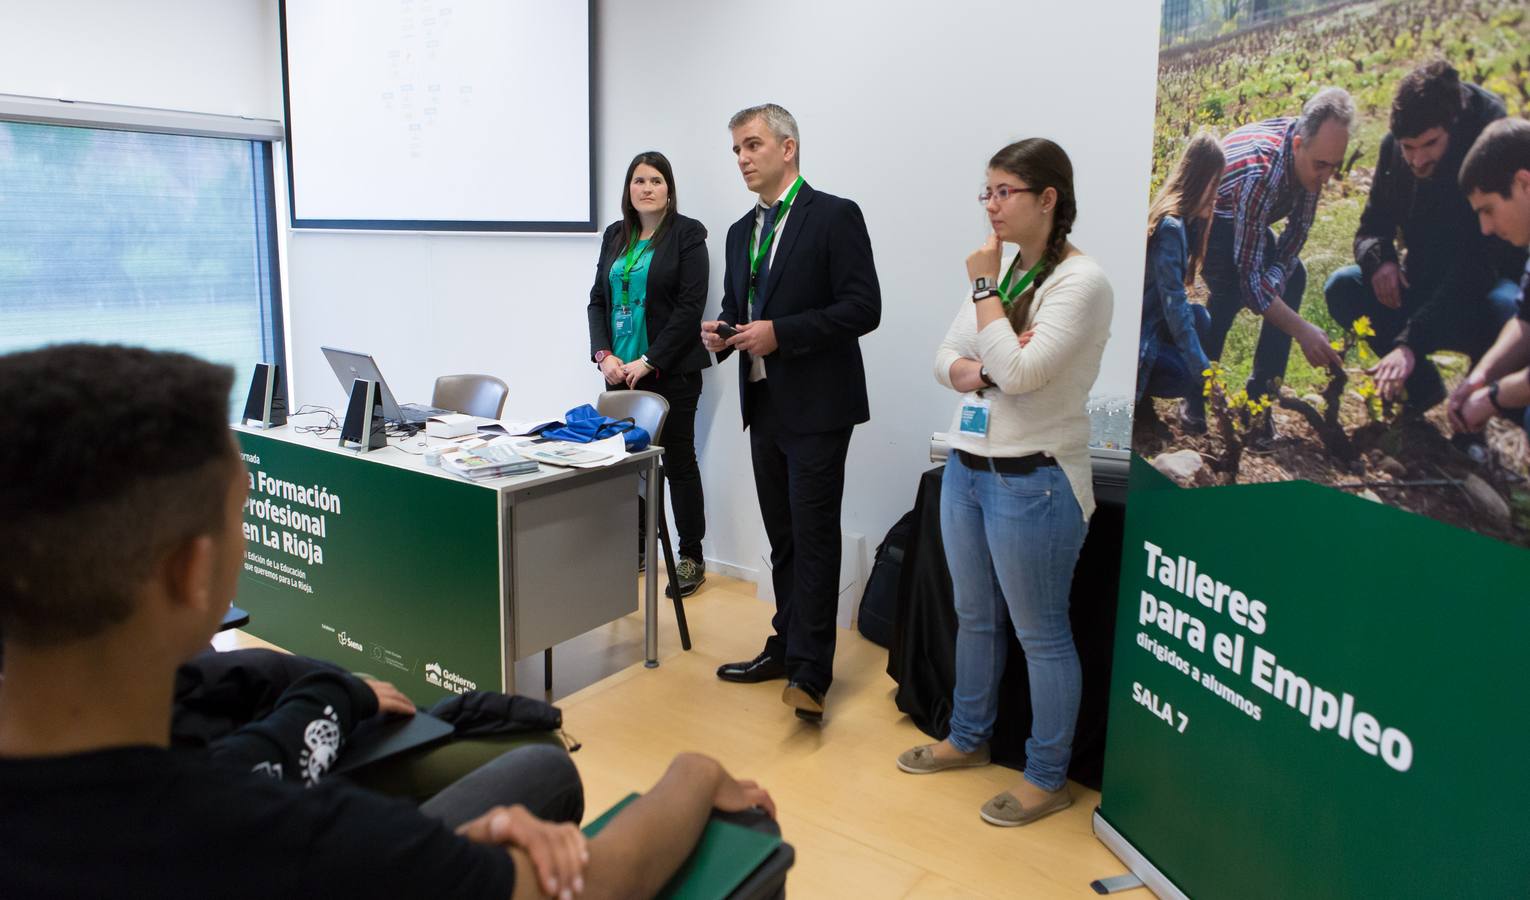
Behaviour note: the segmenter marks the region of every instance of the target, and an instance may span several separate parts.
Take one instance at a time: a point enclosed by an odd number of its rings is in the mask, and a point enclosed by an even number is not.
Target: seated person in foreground
[[[243,558],[242,508],[249,481],[226,425],[232,372],[187,356],[118,347],[67,345],[0,357],[0,401],[13,411],[14,433],[0,450],[0,628],[5,640],[5,671],[0,683],[0,897],[186,896],[257,897],[358,896],[446,897],[651,896],[688,856],[713,810],[773,809],[768,794],[750,782],[736,782],[713,760],[688,753],[677,758],[657,784],[588,842],[572,825],[547,823],[475,786],[444,791],[453,803],[417,808],[331,779],[313,787],[249,774],[262,735],[247,735],[250,751],[234,766],[215,754],[169,750],[172,689],[177,665],[205,647],[231,602]],[[354,698],[330,691],[328,716],[355,715]],[[313,753],[324,753],[325,722],[308,719]]]

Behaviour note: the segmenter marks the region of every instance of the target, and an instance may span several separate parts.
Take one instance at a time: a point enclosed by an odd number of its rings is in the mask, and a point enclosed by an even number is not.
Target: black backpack
[[[890,648],[893,639],[898,597],[898,589],[905,548],[913,527],[914,511],[910,510],[894,524],[876,551],[873,567],[862,598],[858,615],[858,629],[864,637],[881,646]]]

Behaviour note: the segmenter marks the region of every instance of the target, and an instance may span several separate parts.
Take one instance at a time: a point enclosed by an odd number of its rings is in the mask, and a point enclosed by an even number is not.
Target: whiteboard
[[[281,14],[289,201],[294,228],[499,231],[594,231],[591,0],[283,0]]]

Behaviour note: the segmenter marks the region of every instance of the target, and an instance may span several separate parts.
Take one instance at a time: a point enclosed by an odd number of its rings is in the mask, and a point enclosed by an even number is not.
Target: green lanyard
[[[1023,294],[1041,271],[1044,261],[1040,261],[1023,275],[1018,283],[1011,286],[1011,281],[1014,275],[1015,268],[1021,260],[1018,254],[1012,262],[999,287],[1000,298],[1005,309],[1009,309],[1016,298]]]
[[[761,264],[770,252],[776,232],[781,226],[790,209],[797,192],[804,182],[800,175],[788,190],[781,201],[781,207],[770,230],[760,235],[759,248],[755,248],[755,240],[752,234],[749,248],[750,272],[749,303],[752,311],[753,300],[756,292],[756,281]]]
[[[647,242],[649,246],[641,246],[646,242],[639,240],[630,245],[625,254],[625,263],[620,278],[622,292],[621,303],[624,310],[629,306],[628,295],[630,284],[630,274],[636,263],[645,252],[651,251],[651,241]]]

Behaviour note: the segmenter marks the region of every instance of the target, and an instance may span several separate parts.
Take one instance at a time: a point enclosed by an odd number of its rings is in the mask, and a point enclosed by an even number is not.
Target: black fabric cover
[[[857,628],[863,636],[880,646],[888,649],[892,646],[897,608],[899,586],[905,551],[916,513],[911,509],[894,524],[876,550],[873,567],[862,598],[857,616]]]
[[[259,648],[247,648],[221,652],[209,649],[195,656],[179,667],[176,674],[171,742],[175,747],[199,747],[204,746],[270,714],[286,690],[306,675],[316,672],[345,673],[342,668],[326,661]]]
[[[341,666],[321,660],[262,649],[251,648],[221,652],[209,650],[194,657],[178,669],[171,741],[177,747],[204,746],[270,714],[286,690],[304,676],[316,672],[333,672],[355,681]],[[486,691],[474,691],[443,699],[430,708],[429,713],[454,725],[455,736],[461,738],[553,731],[562,727],[561,710],[536,698]]]
[[[429,712],[436,717],[453,724],[457,737],[479,737],[559,730],[562,725],[561,710],[543,701],[520,695],[510,695],[489,691],[471,691],[464,694],[444,699],[430,708]]]
[[[923,732],[937,739],[948,735],[954,679],[954,660],[957,625],[950,578],[941,537],[939,513],[943,466],[922,475],[900,579],[893,644],[889,656],[888,673],[898,684],[896,703]],[[1070,617],[1082,668],[1083,688],[1069,777],[1097,790],[1101,783],[1125,506],[1101,499],[1094,514],[1074,573]],[[1015,769],[1024,769],[1032,711],[1025,658],[1011,631],[1008,658],[1000,689],[999,712],[990,746],[993,761]]]

